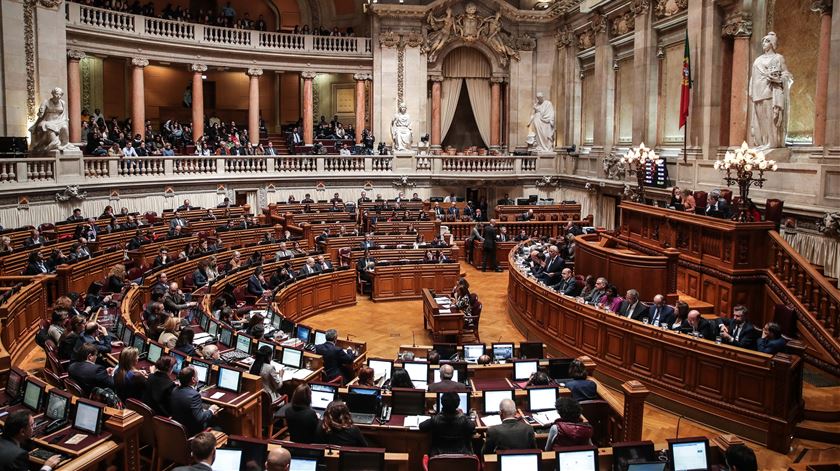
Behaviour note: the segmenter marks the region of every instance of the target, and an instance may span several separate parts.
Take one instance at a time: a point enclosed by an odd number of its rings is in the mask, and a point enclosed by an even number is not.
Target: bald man
[[[292,456],[289,451],[283,448],[273,448],[268,454],[265,465],[266,471],[289,471]]]
[[[440,381],[432,384],[428,386],[428,392],[465,392],[469,391],[466,385],[460,382],[453,381],[455,370],[450,364],[443,364],[440,368]]]
[[[688,333],[709,340],[714,340],[715,336],[714,328],[711,322],[701,316],[700,312],[697,310],[690,310],[687,316],[687,321],[689,326]]]
[[[497,450],[518,449],[535,449],[537,446],[535,440],[535,435],[533,427],[520,420],[516,417],[517,411],[515,404],[511,399],[505,399],[500,402],[500,416],[502,420],[501,424],[493,426],[488,429],[487,436],[482,454],[494,454]]]

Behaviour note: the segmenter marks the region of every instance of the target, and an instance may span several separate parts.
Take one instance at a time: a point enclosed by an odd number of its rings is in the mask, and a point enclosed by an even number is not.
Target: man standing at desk
[[[489,224],[485,225],[483,235],[483,250],[482,271],[485,272],[489,259],[492,270],[493,269],[497,272],[503,271],[498,267],[496,259],[496,245],[498,234],[496,227],[497,220],[491,219]]]
[[[375,259],[370,256],[369,250],[366,249],[364,253],[364,257],[360,258],[357,264],[357,271],[359,275],[360,280],[370,284],[371,288],[371,294],[373,291],[373,273],[375,266]]]
[[[335,344],[337,337],[337,331],[334,329],[330,329],[325,332],[326,342],[315,346],[315,352],[323,357],[324,371],[327,381],[331,381],[339,376],[343,376],[343,383],[347,383],[347,377],[343,373],[342,367],[353,363],[355,357],[346,350],[340,348]]]

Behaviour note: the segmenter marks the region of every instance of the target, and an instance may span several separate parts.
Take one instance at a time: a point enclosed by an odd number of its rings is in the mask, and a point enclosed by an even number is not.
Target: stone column
[[[633,4],[634,19],[634,53],[633,57],[634,81],[635,92],[633,98],[632,143],[637,146],[641,141],[651,145],[655,143],[658,76],[656,33],[651,25],[653,21],[649,2],[640,1]]]
[[[248,131],[251,144],[258,145],[259,141],[259,122],[260,114],[259,91],[259,78],[263,73],[263,69],[257,68],[249,68],[246,74],[250,77],[249,84],[249,97],[248,120]]]
[[[836,73],[840,68],[840,15],[832,15],[831,18],[832,27],[830,33],[830,43],[829,54],[830,58],[829,67],[828,85],[827,89],[826,130],[824,146],[828,154],[836,158],[840,153],[840,73]]]
[[[85,56],[84,52],[77,50],[70,50],[67,52],[68,62],[68,91],[67,98],[68,106],[70,142],[77,143],[81,141],[81,89],[80,62]]]
[[[811,10],[821,15],[820,37],[817,67],[817,79],[815,95],[815,126],[813,142],[814,146],[821,146],[825,144],[826,132],[826,119],[829,71],[832,12],[833,0],[817,0],[812,3]]]
[[[192,101],[191,105],[192,115],[192,126],[194,139],[197,140],[204,135],[204,109],[203,86],[203,74],[207,71],[208,67],[204,64],[197,63],[189,66],[193,74],[192,81]]]
[[[491,77],[491,112],[490,145],[491,149],[498,150],[500,143],[501,107],[501,83],[503,83],[504,79],[500,77]]]
[[[613,133],[615,84],[613,64],[614,52],[607,29],[607,18],[602,15],[596,15],[592,21],[591,27],[595,37],[595,57],[594,76],[596,95],[595,102],[596,110],[592,151],[593,157],[597,158],[610,152],[613,145]]]
[[[311,71],[305,71],[300,73],[303,80],[303,135],[304,145],[312,145],[314,141],[313,130],[313,80],[317,74]]]
[[[362,132],[365,127],[366,101],[365,100],[365,81],[373,79],[370,74],[362,74],[361,73],[353,75],[356,81],[355,96],[355,143],[359,145],[362,141]]]
[[[144,80],[144,68],[149,65],[149,61],[144,58],[133,58],[131,62],[132,68],[132,137],[137,134],[144,135],[145,119]]]
[[[735,11],[727,16],[722,30],[724,37],[731,37],[733,41],[732,70],[730,100],[729,146],[740,146],[743,141],[748,141],[748,106],[749,94],[748,90],[750,63],[750,39],[752,32],[752,22],[748,14],[739,11]]]
[[[441,137],[441,84],[443,80],[443,76],[430,76],[429,79],[432,83],[431,125],[430,140],[430,145],[436,149],[440,148],[442,138]]]

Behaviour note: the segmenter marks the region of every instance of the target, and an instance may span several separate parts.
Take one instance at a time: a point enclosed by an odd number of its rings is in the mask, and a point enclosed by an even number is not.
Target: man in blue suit
[[[662,325],[670,325],[675,320],[675,313],[674,308],[666,304],[664,296],[660,294],[656,294],[653,299],[653,303],[648,308],[648,313],[650,324],[655,326]]]
[[[342,366],[352,364],[354,360],[354,355],[347,351],[338,347],[335,343],[337,337],[337,333],[335,329],[330,329],[325,332],[326,342],[315,347],[317,354],[322,355],[324,372],[327,380],[329,381],[339,376],[344,376],[342,370]]]
[[[188,437],[192,437],[207,428],[211,420],[220,410],[219,406],[211,405],[208,409],[204,409],[202,404],[201,395],[195,388],[197,381],[196,371],[190,366],[186,366],[179,372],[178,377],[180,385],[171,392],[170,399],[170,410],[172,414],[172,419],[180,423],[184,428]]]

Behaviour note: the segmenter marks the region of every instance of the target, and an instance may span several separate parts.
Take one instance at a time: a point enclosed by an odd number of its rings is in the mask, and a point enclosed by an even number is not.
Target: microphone
[[[679,438],[679,431],[680,423],[682,419],[685,416],[681,415],[680,415],[677,422],[676,427],[676,437],[674,438]]]
[[[415,347],[416,347],[415,333],[412,329],[412,346]]]

